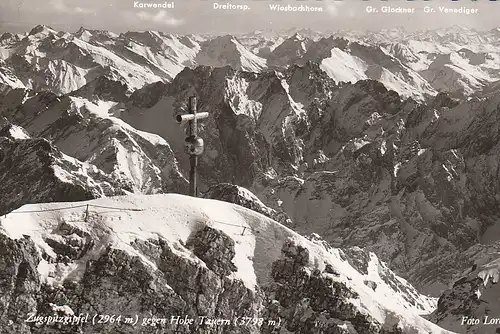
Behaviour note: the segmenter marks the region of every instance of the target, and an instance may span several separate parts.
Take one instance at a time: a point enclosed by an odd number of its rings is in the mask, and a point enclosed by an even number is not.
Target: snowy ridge
[[[294,63],[301,58],[306,54],[309,47],[314,41],[297,33],[285,40],[277,47],[272,50],[269,61],[269,66],[272,67],[276,66],[281,67],[287,67]]]
[[[61,221],[77,225],[100,240],[100,246],[95,247],[90,257],[97,256],[97,252],[108,244],[115,248],[122,249],[134,256],[138,256],[155,271],[155,266],[148,258],[148,254],[142,253],[130,244],[137,239],[142,240],[162,238],[173,245],[177,254],[203,265],[184,245],[192,232],[205,224],[222,231],[235,241],[235,256],[233,261],[237,268],[233,278],[243,281],[248,288],[253,290],[257,284],[262,285],[269,281],[268,271],[271,263],[279,258],[281,246],[288,237],[294,239],[297,244],[307,248],[310,253],[309,268],[322,270],[327,263],[340,275],[329,275],[333,280],[339,281],[358,292],[360,298],[350,301],[362,311],[366,312],[383,324],[387,316],[395,314],[401,321],[403,328],[416,328],[419,333],[449,333],[418,316],[418,311],[400,295],[391,290],[377,274],[378,260],[372,254],[369,275],[365,277],[343,260],[339,250],[328,251],[319,243],[310,241],[281,225],[259,214],[239,206],[213,200],[197,199],[174,194],[170,195],[133,195],[99,199],[78,203],[78,209],[66,209],[77,204],[59,203],[27,205],[1,218],[1,229],[11,238],[19,239],[26,235],[30,236],[42,252],[53,258],[55,253],[46,241]],[[65,278],[78,276],[82,262],[67,264],[51,264],[44,260],[38,268],[45,281],[54,284],[61,284]],[[82,221],[83,208],[87,203],[97,207],[91,211],[88,223]],[[144,210],[139,212],[133,211],[118,211],[107,212],[98,209],[99,206]],[[429,312],[433,303],[424,296],[417,296]],[[377,283],[376,291],[362,283],[367,277]],[[246,233],[242,235],[242,227],[246,227]],[[55,211],[46,211],[63,208],[67,210]],[[21,213],[27,211],[34,213]]]
[[[389,44],[390,52],[410,67],[421,74],[434,88],[440,91],[459,91],[469,95],[482,88],[487,84],[500,79],[500,46],[496,38],[492,38],[487,34],[481,34],[465,29],[461,29],[466,33],[448,35],[448,32],[439,32],[435,38],[423,34],[410,35],[407,40]]]
[[[269,56],[271,52],[277,48],[286,38],[280,35],[275,33],[267,34],[263,32],[256,31],[251,33],[239,35],[237,36],[240,43],[253,53],[259,56],[265,57]]]
[[[38,32],[26,37],[18,43],[9,46],[9,50],[15,50],[11,56],[4,61],[12,67],[14,72],[27,88],[38,90],[47,88],[58,93],[67,93],[77,89],[99,76],[105,74],[122,81],[131,89],[137,89],[150,82],[160,81],[164,79],[148,68],[135,63],[131,60],[120,56],[109,50],[102,44],[92,44],[67,33],[59,34],[48,28],[41,28]]]

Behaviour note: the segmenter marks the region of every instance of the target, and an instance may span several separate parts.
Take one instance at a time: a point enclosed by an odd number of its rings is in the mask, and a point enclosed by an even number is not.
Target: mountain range
[[[435,333],[490,333],[494,326],[460,325],[462,316],[481,318],[485,314],[494,315],[498,277],[499,148],[500,78],[500,30],[481,32],[458,27],[410,34],[401,29],[361,34],[351,31],[324,34],[306,30],[282,32],[260,31],[234,36],[180,35],[151,31],[118,34],[82,28],[74,34],[39,25],[26,34],[3,33],[0,38],[0,224],[5,272],[14,273],[15,280],[2,276],[2,321],[15,333],[42,333],[49,329],[20,321],[30,312],[45,316],[53,313],[118,312],[116,305],[132,303],[126,312],[143,316],[177,314],[226,318],[241,316],[284,319],[282,332],[303,333]],[[199,159],[199,187],[203,200],[187,198],[189,159],[184,152],[185,126],[175,123],[175,116],[184,111],[191,95],[198,96],[198,110],[211,116],[199,123],[199,134],[205,141],[205,152]],[[273,329],[254,324],[247,328],[204,329],[208,333],[273,333]],[[112,208],[110,213],[91,211],[92,228],[79,207],[86,204]],[[191,277],[199,294],[185,286],[180,277]],[[59,333],[81,329],[53,325],[50,330]],[[138,282],[147,282],[150,290],[137,292]],[[118,327],[100,326],[103,332],[115,333]],[[188,333],[194,328],[165,328]],[[113,292],[100,299],[110,285]],[[114,207],[142,210],[136,213]],[[129,283],[120,277],[133,277]]]
[[[442,91],[469,95],[499,79],[500,46],[498,42],[498,29],[482,32],[459,27],[407,34],[403,29],[366,33],[350,31],[322,34],[304,30],[288,31],[289,35],[260,31],[234,36],[180,35],[151,31],[116,34],[106,31],[80,29],[75,33],[59,32],[41,25],[24,34],[4,33],[0,38],[0,59],[2,66],[0,81],[12,86],[66,93],[77,89],[98,77],[105,76],[124,83],[129,92],[155,81],[170,82],[185,66],[192,67],[203,65],[220,67],[228,65],[245,71],[260,72],[265,69],[278,69],[310,61],[316,62],[337,82],[354,82],[364,79],[377,80],[402,95],[420,100]]]

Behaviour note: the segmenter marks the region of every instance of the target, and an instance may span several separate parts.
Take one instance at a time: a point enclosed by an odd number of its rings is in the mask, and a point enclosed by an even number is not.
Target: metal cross
[[[190,184],[190,195],[194,197],[198,197],[197,180],[197,172],[196,170],[198,162],[198,156],[202,154],[204,150],[204,144],[203,139],[197,136],[197,121],[208,117],[209,116],[208,112],[197,113],[197,100],[196,96],[190,96],[189,99],[188,109],[189,113],[177,115],[176,119],[179,124],[189,121],[189,134],[185,141],[185,152],[190,155],[190,176],[189,180]]]

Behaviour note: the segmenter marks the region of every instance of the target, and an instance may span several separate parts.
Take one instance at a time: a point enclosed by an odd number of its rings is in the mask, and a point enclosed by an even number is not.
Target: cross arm
[[[208,112],[200,112],[202,113],[192,114],[180,114],[176,116],[176,119],[178,123],[182,123],[188,121],[192,121],[196,119],[197,120],[201,119],[208,118],[209,114]]]

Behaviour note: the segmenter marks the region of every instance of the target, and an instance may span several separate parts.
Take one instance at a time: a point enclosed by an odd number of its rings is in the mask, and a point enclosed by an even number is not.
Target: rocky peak
[[[489,258],[484,258],[467,269],[460,278],[455,281],[441,296],[438,301],[437,308],[430,316],[430,320],[447,329],[461,334],[472,332],[482,334],[490,333],[500,330],[499,324],[495,322],[495,316],[500,310],[496,301],[500,293],[499,286],[499,266],[500,260],[494,257],[498,257],[498,248],[496,254],[490,254]]]
[[[270,208],[265,205],[252,193],[248,190],[242,187],[227,183],[222,183],[210,187],[202,196],[206,198],[218,200],[236,204],[257,212],[262,214],[284,225],[290,225],[292,220],[284,213]]]
[[[431,108],[439,109],[443,107],[452,108],[456,107],[459,103],[459,101],[449,96],[450,95],[444,92],[440,92],[435,96],[430,105]]]
[[[328,47],[332,48],[335,47],[345,51],[351,42],[350,40],[344,37],[339,37],[331,36],[329,37],[324,37],[322,38],[314,44],[314,46],[323,47]]]
[[[201,90],[208,86],[217,86],[224,82],[225,78],[236,73],[236,70],[229,66],[221,67],[222,68],[207,66],[198,66],[193,69],[186,67],[178,74],[169,87],[169,95],[177,94],[184,91],[189,91],[191,95],[196,91]],[[219,78],[219,81],[211,80],[213,78]]]
[[[0,190],[5,196],[0,206],[0,214],[6,213],[27,203],[48,202],[64,202],[91,199],[104,196],[120,195],[125,193],[120,186],[110,177],[92,165],[82,163],[63,154],[45,139],[30,139],[24,130],[17,126],[9,125],[10,137],[0,137],[5,139],[0,141]],[[5,135],[6,127],[0,133]]]
[[[6,32],[1,35],[0,36],[0,43],[7,42],[8,42],[16,37],[17,36],[13,34],[8,32]]]
[[[303,53],[308,50],[307,49],[313,42],[313,40],[298,33],[295,33],[295,34],[291,36],[284,41],[275,49],[276,53],[276,54],[281,53],[288,50],[288,51],[293,52],[298,52],[302,51]]]
[[[419,60],[418,56],[414,54],[410,48],[405,44],[400,42],[399,42],[388,45],[391,51],[391,52],[395,57],[404,62],[416,62]]]
[[[387,113],[394,114],[401,110],[402,99],[398,93],[392,90],[388,90],[383,84],[378,81],[369,79],[367,80],[360,80],[354,84],[354,88],[358,89],[364,94],[368,94],[378,102],[379,102],[382,107],[383,108],[379,108],[383,110],[385,109]]]
[[[191,239],[187,242],[186,246],[193,249],[193,254],[206,263],[206,264],[210,270],[222,277],[228,276],[232,273],[237,271],[238,268],[232,263],[235,253],[234,247],[235,245],[234,240],[223,232],[206,226],[205,227],[192,235]]]
[[[165,82],[158,82],[146,85],[140,89],[134,91],[131,95],[128,101],[133,105],[140,108],[151,108],[159,102],[163,96],[167,95],[169,89],[169,85],[164,83]]]
[[[78,35],[80,35],[88,31],[90,30],[88,30],[82,26],[80,26],[80,27],[75,34]]]
[[[44,33],[44,34],[55,33],[55,30],[54,30],[50,27],[46,25],[38,25],[31,29],[31,30],[28,35],[31,36],[39,34]]]
[[[302,41],[302,40],[306,39],[306,37],[301,35],[299,32],[296,32],[295,34],[290,37],[290,39],[298,41]]]
[[[143,45],[154,47],[155,50],[160,50],[163,43],[160,33],[156,31],[131,32],[130,31],[120,35],[121,38],[127,40],[131,40],[139,43]]]
[[[279,68],[286,68],[292,64],[297,63],[306,53],[308,49],[313,42],[311,39],[304,37],[297,33],[285,40],[279,45],[274,49],[269,57],[268,65],[272,68],[274,67]]]
[[[334,80],[327,75],[321,68],[317,62],[309,61],[302,65],[293,65],[288,68],[285,74],[286,80],[289,86],[289,93],[293,100],[302,104],[303,108],[307,111],[308,117],[312,120],[318,119],[324,113],[324,107],[328,100],[332,98],[333,94],[338,88]]]

